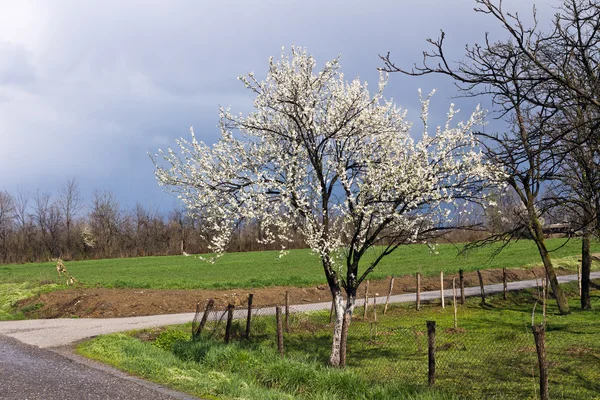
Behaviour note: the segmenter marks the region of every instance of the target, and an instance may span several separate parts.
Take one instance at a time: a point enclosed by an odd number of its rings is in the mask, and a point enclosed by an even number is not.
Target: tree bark
[[[347,318],[347,323],[346,330],[348,329],[353,311],[355,302],[355,294],[351,293],[347,294],[347,297],[345,301],[340,290],[333,294],[333,302],[336,310],[333,337],[332,348],[329,363],[331,366],[338,367],[342,366],[342,359],[345,363],[345,353],[342,357],[342,351],[345,351],[346,347],[346,343],[341,343],[348,338],[343,336],[344,325],[344,318]]]
[[[581,308],[584,310],[589,310],[593,307],[591,305],[590,292],[590,277],[591,267],[592,261],[590,251],[590,235],[586,226],[583,233],[582,242],[582,254],[581,277]]]
[[[559,283],[547,249],[545,244],[543,230],[538,218],[532,218],[531,222],[532,226],[533,235],[546,272],[546,275],[549,280],[560,314],[565,315],[570,313],[568,302]]]
[[[350,321],[350,314],[344,312],[344,317],[342,327],[341,339],[340,348],[340,360],[339,367],[341,368],[345,366],[346,364],[347,344],[347,340],[348,328]]]

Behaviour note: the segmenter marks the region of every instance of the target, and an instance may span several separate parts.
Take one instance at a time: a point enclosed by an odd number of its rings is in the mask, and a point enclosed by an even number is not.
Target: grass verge
[[[125,334],[115,334],[97,338],[79,345],[78,351],[83,355],[105,362],[130,373],[191,394],[212,399],[350,399],[388,399],[395,398],[421,400],[432,400],[453,399],[457,397],[435,391],[411,388],[401,384],[374,385],[354,371],[328,368],[305,355],[295,355],[282,359],[269,344],[250,345],[242,343],[224,344],[212,341],[203,341],[191,343],[177,342],[168,350],[143,342]]]
[[[5,320],[25,319],[24,312],[31,311],[36,307],[41,307],[41,304],[35,304],[26,309],[23,309],[18,312],[14,312],[15,304],[20,300],[28,298],[47,292],[58,289],[58,285],[54,284],[48,284],[41,286],[27,282],[22,283],[0,283],[0,321]]]
[[[453,307],[440,308],[436,301],[417,311],[410,305],[394,305],[383,318],[380,307],[377,324],[372,313],[363,321],[361,309],[357,309],[349,332],[348,367],[344,371],[325,367],[331,341],[331,328],[327,312],[292,314],[291,329],[285,336],[285,358],[276,353],[274,317],[258,317],[254,319],[252,341],[239,341],[226,346],[222,341],[223,324],[212,324],[200,341],[190,343],[190,325],[104,336],[82,343],[78,349],[81,354],[110,364],[136,375],[196,395],[213,398],[228,398],[385,399],[399,398],[408,399],[492,398],[496,399],[537,398],[537,359],[531,328],[532,309],[538,298],[537,290],[510,293],[507,300],[492,295],[484,308],[472,297],[458,311],[458,329],[453,329]],[[600,391],[600,372],[597,367],[600,354],[600,290],[592,293],[593,311],[578,310],[575,284],[564,285],[574,312],[566,316],[559,315],[552,302],[548,303],[546,322],[551,397],[565,399],[594,399]],[[437,371],[436,390],[427,389],[427,339],[425,323],[429,319],[437,322]],[[537,304],[535,318],[536,323],[542,320],[542,306]],[[237,321],[235,331],[241,332],[243,321]]]

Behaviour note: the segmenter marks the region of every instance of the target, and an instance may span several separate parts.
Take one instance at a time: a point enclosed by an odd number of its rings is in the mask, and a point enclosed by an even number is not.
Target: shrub
[[[152,344],[157,347],[163,350],[170,351],[175,343],[179,342],[183,342],[190,341],[192,335],[188,332],[180,330],[165,330],[160,334]]]

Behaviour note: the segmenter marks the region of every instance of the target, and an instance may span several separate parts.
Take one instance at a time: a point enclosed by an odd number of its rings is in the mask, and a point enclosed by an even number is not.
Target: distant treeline
[[[54,194],[37,191],[32,193],[0,191],[0,263],[42,262],[58,258],[73,260],[168,255],[209,253],[208,242],[211,233],[201,219],[190,217],[187,211],[178,207],[166,213],[146,207],[139,203],[131,208],[122,207],[112,193],[103,191],[94,191],[90,200],[82,197],[76,179],[69,180]],[[519,224],[515,219],[516,200],[509,194],[497,195],[498,205],[483,212],[474,212],[470,222],[456,220],[453,226],[465,226],[477,221],[478,227],[474,229],[460,229],[444,231],[444,235],[435,237],[434,242],[469,242],[482,239],[496,232],[510,230],[509,226]],[[232,237],[228,250],[233,252],[246,251],[281,250],[281,242],[265,244],[258,241],[265,236],[258,223],[247,223],[238,227]],[[285,242],[285,248],[307,248],[300,234],[292,233],[292,243]]]
[[[200,219],[189,217],[185,210],[177,209],[164,213],[144,207],[140,202],[132,208],[123,208],[110,192],[95,191],[90,200],[82,197],[76,180],[69,180],[54,194],[38,192],[31,194],[0,191],[0,263],[41,262],[56,258],[71,260],[162,255],[175,255],[184,253],[205,253],[209,251],[205,238],[207,233]],[[230,247],[230,251],[247,251],[280,249],[280,243],[260,244],[256,240],[261,234],[257,223],[237,228]],[[285,247],[292,248],[306,247],[299,237]]]

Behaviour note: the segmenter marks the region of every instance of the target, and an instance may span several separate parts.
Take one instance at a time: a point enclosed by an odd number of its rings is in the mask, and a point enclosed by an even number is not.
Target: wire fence
[[[535,399],[540,398],[540,372],[538,354],[531,327],[523,323],[498,324],[492,314],[479,326],[470,326],[466,329],[438,324],[435,334],[435,358],[434,387],[467,398],[477,399],[494,398],[516,399],[520,398]],[[377,382],[395,381],[416,387],[430,386],[431,373],[430,360],[430,339],[425,322],[414,325],[406,325],[393,312],[383,315],[383,304],[379,304],[365,319],[364,307],[357,308],[348,330],[347,367],[355,371],[366,380]],[[549,323],[545,330],[545,343],[550,399],[600,399],[600,329],[590,333],[589,325],[580,325],[572,324],[566,331]],[[314,305],[285,305],[281,308],[283,351],[286,356],[296,353],[306,354],[326,364],[331,348],[334,315],[328,302]],[[274,307],[251,308],[249,325],[247,304],[242,304],[235,310],[213,310],[208,312],[202,334],[206,337],[266,342],[277,348],[279,342]],[[197,330],[203,310],[199,308],[194,326]],[[231,314],[232,322],[227,324],[227,314]],[[574,333],[577,339],[573,342]]]
[[[536,350],[532,334],[524,332],[489,333],[480,331],[438,327],[435,334],[435,387],[450,391],[465,397],[480,398],[538,398],[534,395],[538,384],[537,378],[538,374]],[[428,334],[426,325],[381,329],[374,323],[368,325],[357,323],[351,329],[353,333],[348,344],[349,352],[349,366],[362,371],[369,379],[383,381],[393,379],[402,381],[412,385],[427,386],[429,382],[429,357]],[[371,357],[362,357],[368,353]]]

